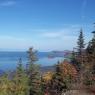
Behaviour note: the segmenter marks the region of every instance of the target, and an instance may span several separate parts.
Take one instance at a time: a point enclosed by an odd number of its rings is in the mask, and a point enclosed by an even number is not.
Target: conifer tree
[[[30,95],[42,95],[42,92],[41,89],[42,91],[41,86],[41,78],[39,68],[40,67],[36,64],[35,63],[37,60],[36,52],[32,49],[34,48],[30,48],[28,52],[28,61],[29,67],[28,68],[28,72],[27,72],[29,76],[29,81],[30,91]]]
[[[12,94],[9,89],[10,82],[8,78],[8,74],[6,73],[1,77],[0,78],[0,95],[12,95]]]
[[[20,57],[18,64],[18,68],[17,66],[15,77],[13,79],[13,83],[14,83],[13,87],[15,88],[14,91],[14,95],[29,95],[29,87],[28,82],[29,80],[27,75],[26,74],[24,69],[22,65],[22,61]]]
[[[79,62],[77,60],[75,54],[76,54],[73,50],[71,57],[70,62],[71,60],[72,65],[73,64],[77,71],[81,70],[80,69],[80,65],[81,66]]]
[[[52,90],[58,94],[58,95],[62,95],[61,94],[64,90],[65,92],[67,88],[66,81],[64,79],[66,78],[64,77],[63,76],[62,69],[61,68],[59,60],[58,63],[56,66],[55,74],[53,76],[51,81],[51,85],[50,90]]]
[[[93,33],[93,37],[91,41],[90,41],[88,46],[86,50],[87,52],[88,57],[88,61],[90,64],[89,65],[90,69],[89,72],[90,74],[89,75],[94,77],[95,75],[95,31],[91,32]],[[91,80],[90,80],[91,82],[93,81]],[[95,84],[95,81],[94,82]]]
[[[78,54],[81,55],[83,50],[85,46],[84,45],[84,38],[82,29],[81,28],[80,33],[77,44],[78,44]]]
[[[91,41],[90,41],[88,46],[87,49],[87,53],[95,55],[95,31],[91,32],[93,33],[93,37]]]
[[[80,32],[77,43],[77,48],[73,48],[78,50],[76,51],[78,52],[73,51],[72,54],[72,56],[71,61],[77,70],[78,72],[82,73],[83,69],[83,60],[84,62],[83,57],[83,53],[85,50],[84,51],[85,46],[84,41],[83,31],[84,30],[80,29]]]

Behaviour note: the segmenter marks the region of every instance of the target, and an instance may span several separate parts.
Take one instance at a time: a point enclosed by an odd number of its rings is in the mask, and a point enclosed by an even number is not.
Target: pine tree
[[[88,74],[93,77],[95,76],[95,31],[91,32],[93,33],[93,37],[91,41],[90,41],[88,46],[86,50],[87,52],[89,65],[90,69],[89,67],[89,73],[91,74]],[[92,80],[90,79],[90,83],[91,81],[92,83],[93,79]],[[95,79],[94,78],[94,83],[95,83]],[[87,77],[91,78],[89,76]]]
[[[50,93],[54,93],[52,94],[57,93],[59,95],[61,95],[63,91],[66,91],[67,87],[66,80],[65,82],[65,77],[63,77],[62,69],[60,64],[61,64],[58,60],[58,64],[56,66],[55,75],[54,73],[51,81],[50,91],[51,89],[52,92]]]
[[[36,64],[35,63],[37,60],[36,52],[32,50],[34,49],[32,48],[30,48],[28,52],[28,61],[29,67],[28,68],[28,72],[27,72],[29,76],[29,81],[30,91],[30,95],[42,95],[41,86],[41,78],[39,68],[40,67]]]
[[[95,31],[91,32],[93,33],[93,37],[91,41],[89,43],[87,47],[87,49],[86,49],[88,54],[92,54],[95,55]]]
[[[78,63],[77,66],[79,68],[79,80],[81,81],[81,84],[82,84],[82,80],[83,80],[83,72],[84,72],[84,59],[83,59],[83,52],[84,52],[85,44],[84,44],[84,36],[83,36],[83,30],[81,28],[80,33],[77,44],[78,44],[78,55],[77,55],[77,62]],[[79,67],[78,66],[79,66]]]
[[[20,57],[18,64],[18,66],[16,70],[16,73],[12,81],[13,81],[14,85],[13,86],[14,89],[15,87],[14,91],[14,95],[29,95],[29,85],[28,84],[29,80],[27,75],[26,74],[24,69],[22,65],[22,61]]]
[[[81,55],[84,48],[85,47],[84,44],[83,32],[81,28],[80,33],[77,44],[78,44],[78,54]]]
[[[71,60],[72,65],[73,64],[77,71],[79,71],[81,66],[79,62],[77,60],[75,54],[76,54],[73,50],[71,57],[70,62]]]
[[[6,73],[1,77],[0,78],[0,95],[12,95],[12,94],[9,89],[10,83],[10,82],[8,78],[8,74]]]

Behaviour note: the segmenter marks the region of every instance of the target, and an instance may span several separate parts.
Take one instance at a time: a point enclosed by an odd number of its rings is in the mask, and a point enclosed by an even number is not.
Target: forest
[[[0,77],[0,95],[83,95],[81,94],[72,94],[76,92],[74,91],[79,91],[83,92],[84,91],[88,93],[89,94],[82,94],[85,95],[95,95],[95,31],[91,32],[93,33],[93,37],[86,45],[85,43],[84,34],[82,28],[80,31],[80,34],[77,41],[77,46],[74,47],[78,47],[73,49],[70,57],[66,59],[62,62],[59,59],[58,63],[56,63],[54,71],[50,71],[43,73],[40,70],[40,66],[35,62],[38,60],[35,54],[36,53],[33,48],[29,48],[28,52],[28,60],[26,68],[23,67],[23,63],[21,57],[18,61],[18,65],[15,71],[11,72],[6,72],[2,75]]]

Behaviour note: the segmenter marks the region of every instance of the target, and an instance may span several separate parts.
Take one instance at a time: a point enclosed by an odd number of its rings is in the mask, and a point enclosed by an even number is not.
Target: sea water
[[[27,52],[0,52],[0,70],[6,70],[4,71],[8,70],[12,70],[16,69],[16,68],[18,64],[19,59],[21,58],[22,59],[22,63],[25,68],[28,63],[28,56]],[[51,66],[55,64],[57,64],[58,61],[61,61],[65,58],[61,57],[48,58],[48,53],[46,52],[38,52],[36,55],[38,59],[39,60],[34,63],[41,65],[42,66]]]

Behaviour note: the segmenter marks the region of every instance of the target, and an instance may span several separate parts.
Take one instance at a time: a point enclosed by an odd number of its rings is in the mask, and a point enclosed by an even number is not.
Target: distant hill
[[[45,67],[41,67],[40,71],[41,69],[41,73],[45,73],[50,71],[53,72],[55,71],[55,66],[43,66]]]
[[[66,50],[64,52],[64,58],[68,58],[71,57],[72,53],[72,51]]]
[[[72,51],[66,50],[62,51],[52,51],[48,53],[48,57],[50,58],[57,57],[66,57],[71,55],[72,53]]]
[[[52,51],[48,53],[48,57],[50,58],[57,57],[64,57],[64,51]]]

